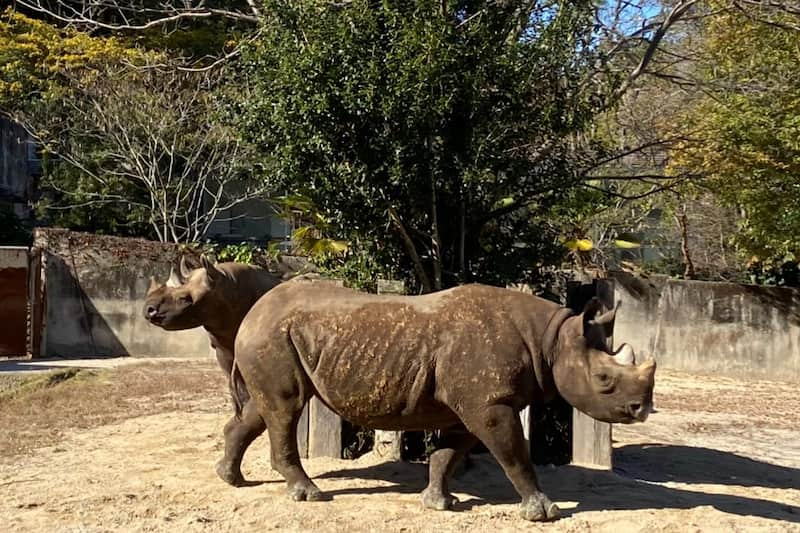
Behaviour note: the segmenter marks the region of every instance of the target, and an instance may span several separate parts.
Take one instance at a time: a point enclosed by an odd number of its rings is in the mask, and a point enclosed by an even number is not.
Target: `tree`
[[[687,170],[705,175],[711,187],[725,204],[740,211],[742,216],[736,243],[747,256],[753,255],[764,262],[781,262],[800,258],[800,146],[797,140],[800,136],[800,74],[797,69],[797,52],[800,48],[800,32],[792,28],[793,15],[771,13],[771,25],[755,19],[754,12],[731,10],[707,22],[703,49],[708,59],[707,68],[700,70],[706,95],[684,115],[679,127],[696,131],[695,140],[679,144],[673,152],[672,169]]]
[[[252,150],[228,127],[215,117],[216,102],[213,89],[218,77],[208,73],[190,73],[158,68],[109,67],[90,83],[75,88],[77,97],[69,105],[70,126],[49,148],[63,161],[82,171],[76,189],[66,190],[53,178],[47,183],[58,192],[59,202],[72,208],[77,204],[87,206],[112,206],[124,209],[139,220],[147,223],[158,240],[172,242],[195,242],[203,238],[214,220],[218,220],[222,212],[250,199],[263,197],[268,191],[252,174],[257,168]]]
[[[71,228],[154,237],[163,241],[198,241],[224,210],[265,193],[264,186],[253,179],[258,169],[249,146],[221,121],[215,92],[222,73],[218,70],[183,70],[164,53],[132,47],[115,38],[95,37],[72,30],[63,30],[13,12],[6,12],[6,20],[0,26],[0,42],[6,66],[0,75],[0,110],[25,125],[41,144],[47,162],[42,183],[46,195],[39,207],[48,217]]]
[[[462,281],[479,280],[500,283],[523,279],[560,254],[555,225],[549,222],[549,210],[583,183],[586,158],[604,154],[582,133],[594,117],[612,106],[645,71],[663,35],[695,2],[679,2],[658,19],[646,20],[645,28],[624,32],[616,21],[608,24],[607,46],[598,46],[598,13],[591,2],[378,2],[355,1],[338,4],[327,2],[264,2],[261,39],[246,49],[241,74],[248,82],[241,128],[273,160],[275,187],[306,195],[325,217],[336,237],[349,241],[351,252],[373,245],[385,265],[395,264],[425,292]]]

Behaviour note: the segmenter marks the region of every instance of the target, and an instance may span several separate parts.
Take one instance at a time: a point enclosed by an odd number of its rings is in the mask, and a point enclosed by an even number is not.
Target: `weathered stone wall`
[[[149,324],[143,317],[142,310],[151,275],[165,281],[178,255],[177,246],[143,240],[87,234],[58,229],[43,228],[35,230],[34,245],[42,250],[45,301],[46,305],[41,356],[114,356],[123,355],[146,356],[210,356],[209,339],[202,328],[169,333]]]
[[[694,372],[711,373],[736,377],[800,381],[800,291],[796,289],[725,283],[677,280],[660,277],[642,278],[623,272],[609,274],[614,281],[615,299],[623,301],[616,320],[614,337],[616,342],[629,342],[640,355],[655,357],[661,367]]]

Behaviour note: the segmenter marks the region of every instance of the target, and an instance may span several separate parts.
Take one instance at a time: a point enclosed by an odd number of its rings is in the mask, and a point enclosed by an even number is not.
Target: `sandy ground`
[[[565,518],[549,524],[530,524],[518,518],[516,494],[495,462],[487,455],[474,456],[473,466],[454,481],[453,488],[460,501],[454,511],[439,512],[422,509],[418,495],[428,478],[423,464],[382,463],[369,454],[355,461],[324,459],[306,460],[305,466],[332,501],[300,503],[288,501],[281,478],[269,468],[267,438],[259,438],[248,453],[243,470],[254,486],[232,489],[217,479],[212,467],[221,454],[221,428],[228,415],[226,400],[217,386],[207,396],[188,395],[179,408],[95,427],[67,431],[57,443],[24,455],[0,456],[0,528],[5,531],[260,531],[571,531],[800,531],[800,399],[796,385],[696,377],[659,371],[656,396],[657,410],[645,424],[615,427],[615,472],[604,472],[574,466],[539,469],[542,488],[561,506]]]

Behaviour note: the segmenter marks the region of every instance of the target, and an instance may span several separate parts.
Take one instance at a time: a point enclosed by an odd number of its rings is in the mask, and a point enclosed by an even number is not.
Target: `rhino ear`
[[[220,280],[224,277],[224,273],[217,268],[205,255],[201,255],[201,263],[202,267],[206,270],[207,276],[209,281],[213,283]]]
[[[616,308],[609,311],[607,309],[597,297],[593,297],[585,306],[582,314],[583,320],[583,336],[590,340],[590,343],[599,347],[606,346],[606,339],[612,336],[616,311],[619,306],[619,301]]]
[[[594,321],[598,313],[602,312],[604,310],[604,306],[597,297],[592,297],[584,306],[582,313],[584,328],[585,329]]]
[[[184,281],[188,279],[192,273],[192,269],[188,265],[185,256],[182,256],[180,262],[180,274]]]
[[[589,326],[601,327],[605,337],[611,337],[613,333],[616,313],[622,302],[618,301],[614,309],[603,313],[589,320]]]

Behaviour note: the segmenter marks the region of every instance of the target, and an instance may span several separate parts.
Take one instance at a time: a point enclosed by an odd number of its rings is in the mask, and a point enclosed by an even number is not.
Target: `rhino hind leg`
[[[301,464],[296,435],[297,426],[302,410],[302,405],[299,410],[293,406],[286,405],[271,410],[267,416],[267,423],[270,440],[270,447],[272,468],[281,474],[287,482],[287,493],[295,501],[320,501],[326,499],[320,490],[310,479]]]
[[[439,440],[439,448],[430,456],[429,465],[429,484],[421,495],[422,503],[425,508],[437,510],[449,510],[458,500],[449,492],[448,481],[459,462],[478,441],[477,437],[470,433],[462,425],[457,427],[443,430]]]
[[[510,406],[500,404],[477,409],[468,414],[464,413],[463,420],[467,428],[483,442],[498,462],[522,498],[521,514],[524,519],[531,521],[544,521],[558,518],[560,510],[540,489],[534,468],[526,446],[520,421],[517,411]]]
[[[222,480],[231,485],[239,487],[247,485],[241,471],[241,466],[244,454],[251,443],[266,430],[266,426],[254,402],[248,400],[242,411],[241,418],[232,417],[224,428],[225,446],[224,457],[216,464],[216,471]]]

